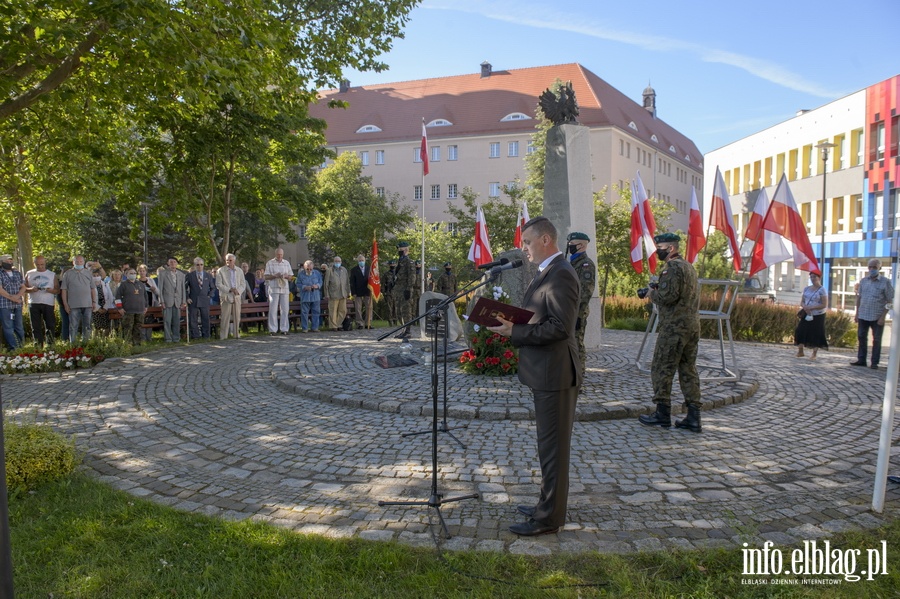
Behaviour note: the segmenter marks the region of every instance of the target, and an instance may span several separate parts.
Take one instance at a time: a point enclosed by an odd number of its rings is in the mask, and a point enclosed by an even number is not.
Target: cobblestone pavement
[[[464,375],[450,363],[448,423],[465,448],[445,434],[439,435],[439,485],[446,498],[477,492],[479,499],[444,503],[441,510],[453,537],[442,542],[445,549],[471,548],[541,555],[557,551],[629,551],[796,542],[854,528],[870,528],[900,514],[900,489],[890,483],[884,516],[870,511],[885,372],[848,366],[854,356],[844,352],[821,352],[817,361],[794,358],[794,347],[737,343],[738,360],[745,375],[742,383],[704,383],[703,434],[641,426],[633,416],[649,408],[650,379],[632,365],[642,334],[604,330],[602,348],[591,353],[573,441],[569,522],[561,533],[523,540],[506,531],[517,520],[515,505],[534,501],[540,477],[528,391],[511,378],[481,378]],[[234,519],[261,519],[299,532],[430,545],[439,526],[434,508],[378,505],[378,501],[429,500],[431,476],[430,434],[401,437],[431,427],[428,366],[378,369],[371,358],[397,351],[398,341],[376,342],[376,331],[359,332],[250,338],[174,348],[121,360],[109,360],[91,371],[51,375],[2,377],[2,392],[10,415],[29,413],[75,436],[89,467],[104,481],[127,492],[182,509]],[[718,346],[704,342],[700,355],[715,358]]]

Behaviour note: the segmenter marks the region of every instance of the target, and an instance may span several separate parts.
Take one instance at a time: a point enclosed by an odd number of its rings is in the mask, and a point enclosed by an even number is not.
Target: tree
[[[401,206],[398,194],[378,196],[371,185],[371,178],[362,176],[362,162],[355,153],[346,152],[339,155],[335,161],[319,173],[316,178],[316,189],[321,208],[307,223],[307,235],[310,253],[314,260],[321,262],[338,254],[349,263],[354,256],[360,253],[367,255],[371,249],[373,235],[377,236],[379,247],[389,247],[389,241],[415,221],[411,207]]]
[[[430,222],[425,225],[425,265],[428,270],[441,269],[444,263],[449,262],[456,268],[458,274],[466,268],[465,257],[460,258],[458,247],[458,235],[449,230],[444,222]],[[402,231],[397,236],[398,240],[407,240],[410,244],[410,259],[415,260],[420,259],[423,228],[423,221],[417,216],[413,224]]]

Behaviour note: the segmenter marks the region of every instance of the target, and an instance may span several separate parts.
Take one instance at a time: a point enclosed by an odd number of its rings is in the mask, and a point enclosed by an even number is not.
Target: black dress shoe
[[[516,511],[521,514],[529,517],[533,516],[535,511],[535,507],[527,505],[519,505],[516,507]]]
[[[866,366],[866,363],[864,362],[859,361],[855,361],[850,363],[851,366]]]
[[[545,534],[549,534],[558,532],[559,528],[558,526],[552,526],[543,524],[530,518],[527,522],[515,524],[509,527],[510,531],[520,536],[537,536]]]
[[[872,369],[878,370],[878,366],[877,364],[873,364],[869,367]]]

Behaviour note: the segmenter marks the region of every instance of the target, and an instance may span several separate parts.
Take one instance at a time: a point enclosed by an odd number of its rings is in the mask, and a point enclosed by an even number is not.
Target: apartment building
[[[640,105],[577,63],[510,70],[496,70],[484,62],[479,72],[456,76],[356,87],[347,83],[338,89],[321,92],[318,104],[310,107],[311,115],[328,121],[326,136],[330,147],[336,152],[357,152],[377,194],[397,193],[421,215],[423,206],[427,222],[449,222],[446,206],[459,201],[464,187],[470,187],[482,198],[500,197],[504,186],[526,179],[525,158],[532,151],[531,136],[536,129],[535,113],[539,95],[557,81],[571,81],[580,109],[579,122],[590,128],[591,162],[594,192],[608,187],[607,199],[616,200],[612,185],[625,185],[639,170],[648,193],[674,205],[673,225],[686,230],[692,184],[702,196],[702,156],[693,142],[656,116],[656,93],[650,86],[644,90]],[[423,119],[427,130],[430,173],[423,181],[419,154]],[[328,103],[336,100],[346,103],[348,108],[329,108]]]
[[[800,211],[816,256],[823,264],[823,279],[833,307],[852,311],[855,306],[854,287],[870,258],[880,258],[885,275],[896,277],[897,250],[900,224],[897,183],[900,178],[898,96],[900,92],[900,76],[896,76],[812,110],[802,110],[793,118],[706,154],[705,189],[712,189],[716,166],[721,170],[730,196],[737,230],[743,232],[761,189],[765,188],[770,200],[780,179],[785,174]],[[794,301],[807,283],[805,273],[794,270],[792,264],[786,262],[769,268],[764,277],[778,293],[780,301]],[[751,245],[744,243],[742,253],[749,252]]]

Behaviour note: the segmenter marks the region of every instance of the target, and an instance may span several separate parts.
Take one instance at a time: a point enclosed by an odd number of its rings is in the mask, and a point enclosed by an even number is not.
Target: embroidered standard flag
[[[656,230],[656,226],[648,196],[644,187],[638,170],[636,180],[632,182],[632,197],[637,199],[638,205],[638,215],[640,219],[645,250],[646,250],[650,272],[655,274],[657,264],[656,247],[653,237]]]
[[[493,261],[485,218],[481,206],[477,209],[474,238],[469,251],[468,260],[473,261],[476,267]]]
[[[742,263],[731,211],[730,201],[721,172],[717,166],[711,205],[709,225],[725,234],[728,239],[734,268],[737,273],[741,271]]]
[[[803,222],[787,181],[786,176],[782,175],[762,224],[762,233],[754,248],[750,271],[751,275],[773,265],[792,257],[795,269],[820,274],[820,269],[807,234],[806,227]]]
[[[425,123],[423,117],[422,124],[422,138],[420,148],[420,158],[423,164],[423,175],[429,175],[429,163],[428,148],[426,128]]]
[[[692,186],[691,195],[691,206],[689,216],[689,222],[686,252],[686,258],[689,263],[693,263],[706,243],[703,227],[702,216],[699,206],[694,186]]]
[[[372,295],[373,301],[379,301],[381,294],[380,285],[379,262],[377,240],[374,231],[373,234],[372,256],[368,279],[368,287],[370,290]]]
[[[521,249],[522,247],[522,229],[526,223],[530,220],[528,213],[527,204],[523,201],[522,205],[519,211],[517,219],[517,224],[514,237],[514,247]]]
[[[751,241],[756,242],[762,230],[762,224],[768,210],[769,202],[765,188],[761,188],[755,204],[753,210],[750,214],[749,221],[744,236],[744,241]]]

